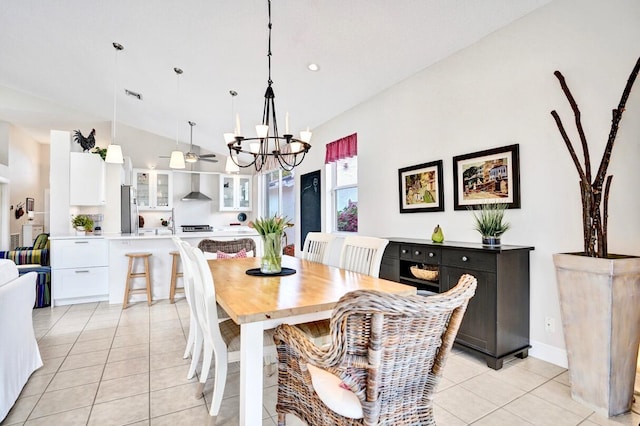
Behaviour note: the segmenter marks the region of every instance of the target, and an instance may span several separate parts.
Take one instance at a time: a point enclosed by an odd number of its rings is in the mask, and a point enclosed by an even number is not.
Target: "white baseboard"
[[[532,347],[529,350],[529,355],[533,357],[537,358],[564,368],[568,368],[567,354],[565,349],[563,349],[536,341],[530,341]]]

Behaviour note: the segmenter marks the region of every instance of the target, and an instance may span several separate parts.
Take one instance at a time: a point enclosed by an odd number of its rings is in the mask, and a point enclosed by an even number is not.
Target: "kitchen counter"
[[[169,253],[178,250],[171,238],[172,234],[145,234],[141,235],[114,233],[107,233],[99,235],[88,234],[82,237],[74,234],[51,236],[51,240],[58,240],[59,245],[74,245],[69,239],[81,244],[81,240],[90,240],[85,242],[90,244],[102,239],[108,246],[108,259],[104,266],[107,271],[108,279],[108,297],[109,303],[120,305],[123,301],[128,265],[128,259],[124,254],[132,252],[148,252],[152,254],[150,261],[152,297],[154,301],[169,298],[172,257]],[[175,235],[195,247],[204,239],[211,239],[227,241],[243,238],[252,238],[256,243],[256,256],[262,256],[262,239],[254,229],[246,227],[229,227],[206,232],[177,232]],[[106,282],[105,288],[100,295],[88,295],[81,301],[91,301],[104,300],[106,296]],[[130,297],[130,303],[146,302],[146,295],[135,294]],[[132,282],[135,289],[142,286],[143,280],[136,279]],[[68,300],[81,300],[72,294]],[[136,271],[140,270],[141,265],[136,265]],[[181,278],[177,286],[182,286]],[[53,251],[52,256],[57,255]]]

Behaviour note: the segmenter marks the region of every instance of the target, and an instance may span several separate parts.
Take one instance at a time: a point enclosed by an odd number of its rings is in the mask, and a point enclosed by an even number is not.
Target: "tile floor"
[[[196,381],[185,379],[189,361],[182,358],[188,333],[189,313],[185,300],[181,299],[173,305],[165,301],[156,302],[150,309],[145,303],[134,304],[123,311],[120,306],[96,303],[33,310],[34,326],[45,365],[33,374],[15,405],[1,425],[210,425],[208,413],[211,395],[211,380],[207,382],[205,399],[195,399]],[[437,421],[439,426],[478,425],[634,425],[640,424],[640,415],[634,413],[610,419],[603,418],[570,399],[567,370],[534,358],[509,360],[501,371],[490,370],[480,359],[456,350],[449,359],[435,400]],[[223,403],[216,425],[238,425],[239,377],[238,364],[231,364]],[[275,426],[276,377],[265,376],[263,416],[263,425]],[[304,424],[289,415],[287,424],[296,426]],[[634,411],[640,411],[640,404],[635,404]]]

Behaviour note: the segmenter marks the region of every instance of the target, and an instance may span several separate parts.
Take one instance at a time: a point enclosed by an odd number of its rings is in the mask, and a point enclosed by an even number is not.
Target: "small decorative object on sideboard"
[[[107,149],[108,148],[102,148],[98,146],[96,146],[91,152],[95,154],[99,154],[103,161],[104,160],[106,159]]]
[[[482,244],[489,246],[500,246],[500,236],[510,228],[510,223],[504,221],[504,212],[508,205],[504,203],[489,203],[480,205],[478,212],[473,211],[475,222],[475,228],[482,236]]]
[[[431,238],[433,242],[438,243],[442,243],[444,240],[444,235],[442,229],[438,224],[434,230],[434,231]]]
[[[71,222],[73,226],[76,230],[76,235],[85,235],[85,231],[92,232],[94,223],[91,218],[85,215],[78,215],[73,217]]]

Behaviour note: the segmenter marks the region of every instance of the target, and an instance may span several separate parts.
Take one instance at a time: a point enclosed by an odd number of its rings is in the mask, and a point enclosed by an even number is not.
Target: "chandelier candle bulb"
[[[236,114],[236,124],[235,135],[241,135],[241,130],[239,114]]]
[[[224,133],[224,139],[227,144],[235,141],[235,138],[236,134],[234,133]]]
[[[258,138],[266,138],[268,135],[269,126],[268,125],[260,124],[258,125],[256,125],[256,131]]]
[[[309,131],[309,127],[307,127],[306,131],[301,131],[300,134],[300,139],[304,142],[310,142],[312,136],[312,132]]]
[[[290,145],[290,152],[295,154],[296,153],[300,153],[302,150],[302,144],[299,142],[291,142]]]

